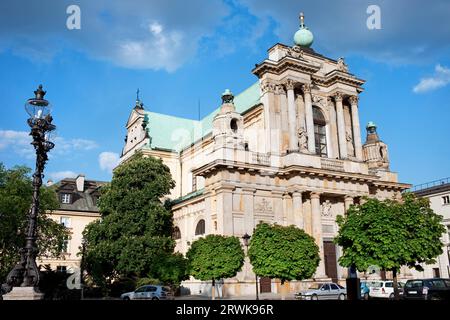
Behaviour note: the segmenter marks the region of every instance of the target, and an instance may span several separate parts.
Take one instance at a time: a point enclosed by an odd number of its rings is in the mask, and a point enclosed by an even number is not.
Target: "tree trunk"
[[[281,300],[285,300],[287,295],[289,291],[289,282],[285,280],[281,280]]]
[[[399,300],[400,299],[398,287],[397,276],[397,269],[395,268],[392,270],[393,274],[393,280],[394,294],[394,298],[395,300]]]
[[[211,290],[212,296],[212,300],[215,300],[215,280],[213,277],[212,282],[212,292]]]

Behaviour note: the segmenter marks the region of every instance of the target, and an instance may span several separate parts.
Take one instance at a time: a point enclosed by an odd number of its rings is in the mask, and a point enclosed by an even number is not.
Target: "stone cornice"
[[[402,191],[410,188],[412,186],[408,184],[386,181],[382,181],[379,177],[375,175],[356,173],[337,171],[317,168],[307,167],[296,165],[280,168],[263,166],[255,164],[240,163],[232,161],[220,160],[216,160],[214,161],[194,170],[193,169],[193,174],[203,176],[208,175],[216,171],[225,169],[246,170],[250,172],[258,171],[261,174],[268,174],[282,176],[296,175],[318,177],[323,178],[325,177],[339,180],[356,182],[361,183],[366,183],[375,186]]]
[[[306,61],[297,59],[289,56],[285,56],[277,62],[266,60],[256,66],[252,71],[252,73],[261,78],[262,74],[269,73],[279,75],[287,70],[291,70],[300,72],[304,73],[313,74],[320,70],[320,66],[315,64],[310,63]]]
[[[337,70],[333,70],[328,73],[324,76],[316,75],[312,75],[312,79],[315,83],[324,87],[328,87],[332,85],[337,83],[341,83],[356,87],[361,91],[364,90],[360,87],[365,83],[365,80],[357,78],[354,75]]]

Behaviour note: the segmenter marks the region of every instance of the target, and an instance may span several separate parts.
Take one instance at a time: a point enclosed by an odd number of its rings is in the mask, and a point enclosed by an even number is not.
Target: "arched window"
[[[317,107],[313,106],[313,116],[314,128],[315,144],[316,154],[321,155],[319,156],[325,157],[327,156],[326,131],[326,121],[324,116],[320,109]]]
[[[205,220],[201,219],[197,224],[195,231],[195,235],[201,235],[205,234]]]
[[[233,132],[236,133],[238,129],[238,125],[237,121],[238,121],[237,119],[233,118],[230,123],[230,127]]]
[[[173,234],[173,239],[177,240],[181,239],[181,233],[179,228],[178,227],[174,227]]]

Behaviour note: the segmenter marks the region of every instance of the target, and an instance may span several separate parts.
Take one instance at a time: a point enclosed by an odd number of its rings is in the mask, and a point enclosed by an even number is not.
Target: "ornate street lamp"
[[[249,241],[251,237],[251,236],[246,233],[242,236],[242,237],[244,244],[246,247],[247,254],[248,256],[248,251]],[[259,300],[258,287],[258,277],[255,272],[255,280],[256,280],[255,284],[256,292],[256,300]]]
[[[47,154],[55,145],[50,139],[49,133],[57,128],[52,123],[52,117],[50,114],[50,103],[44,99],[46,92],[42,90],[42,85],[39,85],[38,89],[34,91],[35,97],[27,100],[25,108],[30,117],[27,121],[31,129],[30,134],[33,140],[31,143],[34,147],[36,154],[36,164],[35,171],[33,175],[33,191],[32,204],[29,212],[28,225],[26,232],[26,244],[20,251],[21,258],[19,263],[11,270],[7,277],[6,288],[9,292],[13,287],[31,287],[35,293],[29,292],[33,296],[39,296],[37,289],[39,281],[39,270],[36,263],[36,259],[38,252],[36,244],[37,234],[37,219],[39,212],[40,188],[42,184],[43,173],[45,165],[48,159]]]

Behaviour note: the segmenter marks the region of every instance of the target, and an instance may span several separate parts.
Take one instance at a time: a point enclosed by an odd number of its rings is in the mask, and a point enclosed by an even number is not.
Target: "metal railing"
[[[252,154],[252,159],[253,163],[262,164],[260,165],[265,165],[269,166],[270,164],[270,156],[266,154],[254,152]]]
[[[430,182],[424,183],[417,185],[414,186],[410,189],[408,190],[412,192],[430,188],[450,183],[450,177],[449,177],[441,179],[437,180],[435,180]]]

